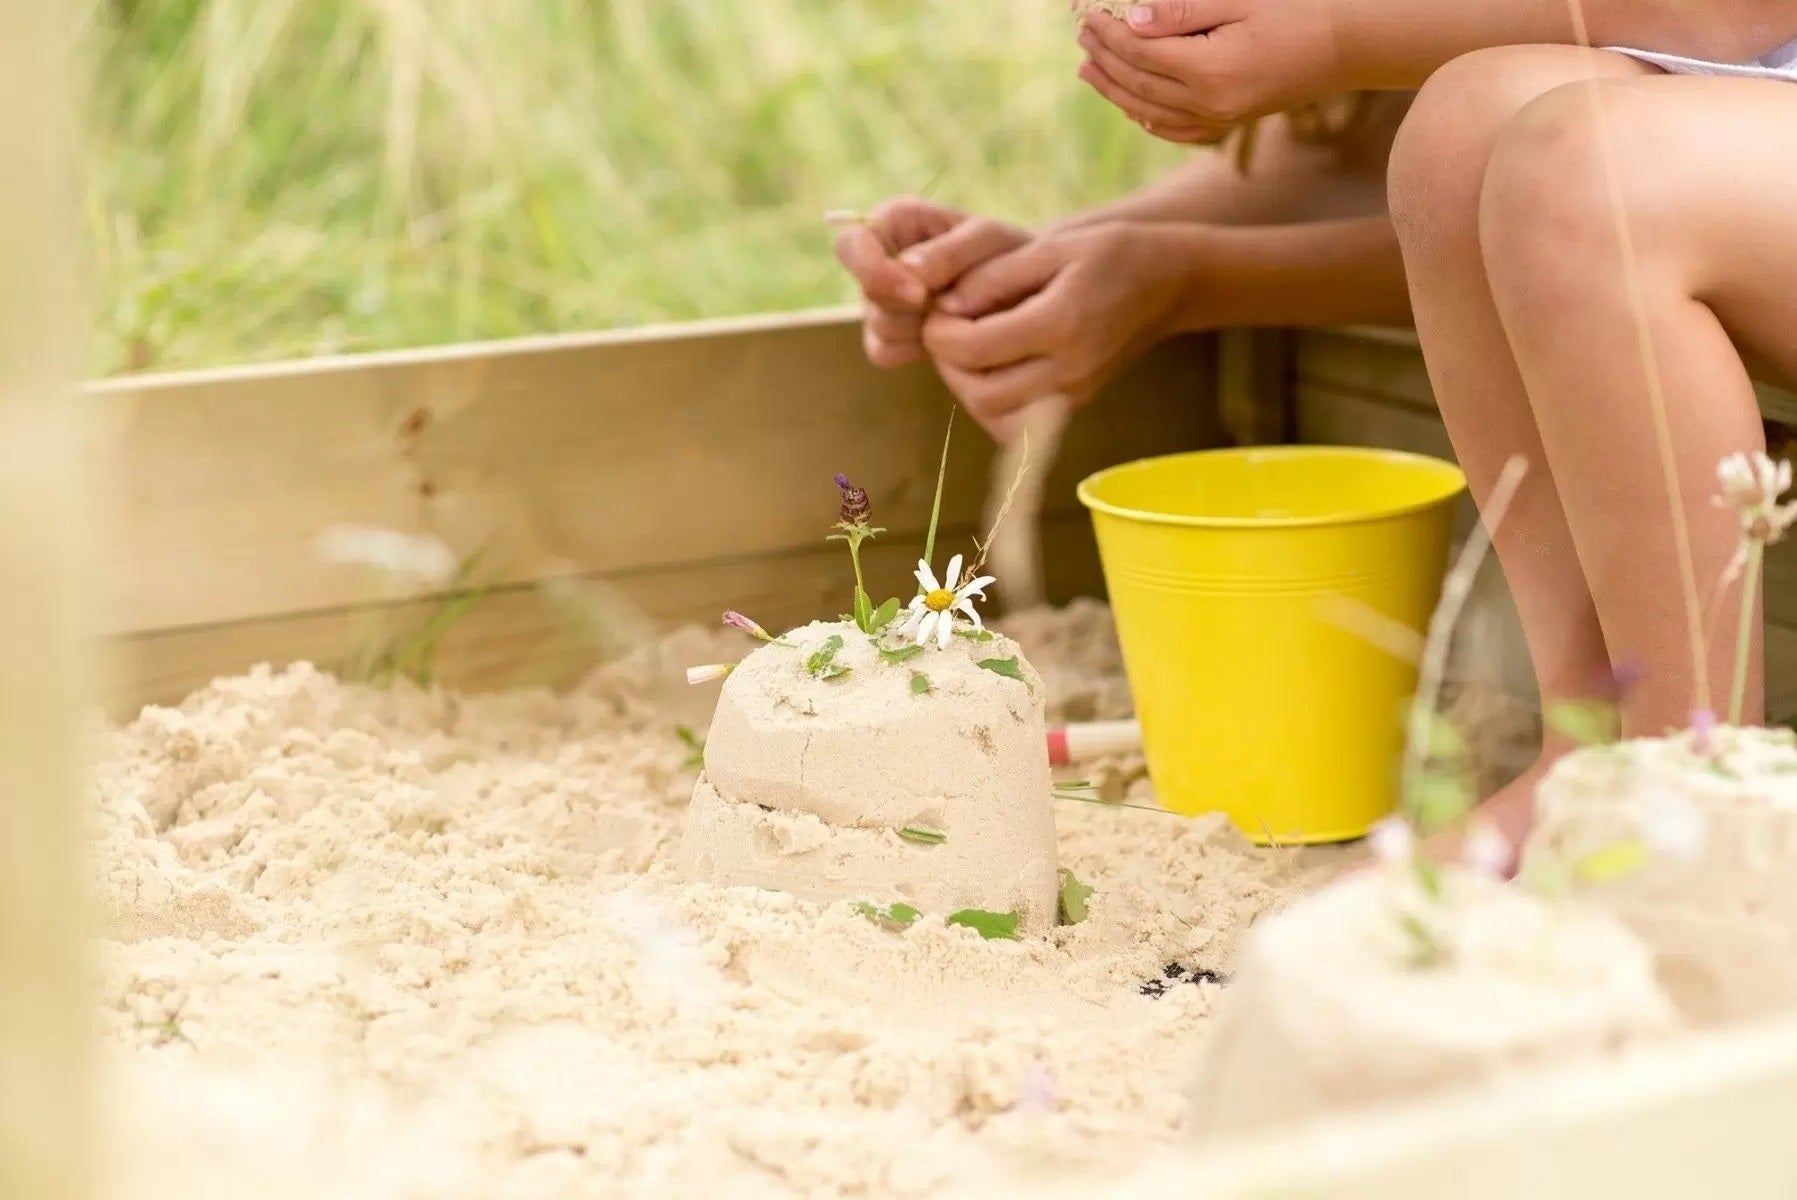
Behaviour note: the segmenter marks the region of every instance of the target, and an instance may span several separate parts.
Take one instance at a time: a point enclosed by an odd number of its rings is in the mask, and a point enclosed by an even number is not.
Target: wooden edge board
[[[664,568],[731,555],[778,554],[813,544],[835,515],[834,473],[845,471],[872,495],[876,522],[902,534],[925,527],[951,397],[927,368],[880,372],[866,365],[855,323],[836,312],[640,332],[549,339],[125,381],[88,389],[102,454],[111,457],[117,532],[100,575],[107,631],[122,634],[305,612],[354,602],[368,592],[367,570],[320,561],[317,535],[336,524],[433,534],[463,556],[485,549],[482,568],[500,567],[503,582]],[[1188,336],[1156,349],[1080,418],[1049,484],[1045,512],[1074,512],[1073,485],[1085,473],[1138,456],[1217,444],[1213,341]],[[955,440],[943,519],[959,523],[979,518],[991,446],[974,424],[963,420]],[[428,595],[434,586],[417,581],[409,594]]]

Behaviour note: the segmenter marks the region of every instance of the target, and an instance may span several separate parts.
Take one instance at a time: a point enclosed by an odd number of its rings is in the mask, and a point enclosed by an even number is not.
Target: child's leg
[[[1529,102],[1563,84],[1596,75],[1629,76],[1647,69],[1623,58],[1564,47],[1528,47],[1481,52],[1452,63],[1430,80],[1413,105],[1393,150],[1389,181],[1392,215],[1403,246],[1414,311],[1435,393],[1475,497],[1483,502],[1510,456],[1525,455],[1531,469],[1505,520],[1494,531],[1496,549],[1514,595],[1544,702],[1592,695],[1607,674],[1609,661],[1599,623],[1534,418],[1488,285],[1480,242],[1480,197],[1488,161],[1505,128]],[[1494,800],[1487,811],[1515,837],[1526,827],[1533,784],[1552,757],[1568,748],[1550,733],[1541,764]]]
[[[1747,80],[1655,77],[1562,88],[1534,102],[1506,130],[1487,168],[1481,214],[1487,272],[1543,438],[1610,651],[1653,666],[1624,709],[1626,731],[1656,735],[1688,719],[1694,682],[1687,593],[1639,333],[1644,316],[1664,397],[1698,592],[1707,602],[1737,543],[1736,519],[1711,505],[1719,458],[1764,444],[1752,386],[1735,343],[1772,363],[1797,364],[1797,158],[1797,86]],[[1739,589],[1704,646],[1711,704],[1722,709],[1730,693]],[[1637,269],[1626,272],[1613,204],[1625,211]],[[1744,720],[1761,720],[1762,692],[1756,652]]]

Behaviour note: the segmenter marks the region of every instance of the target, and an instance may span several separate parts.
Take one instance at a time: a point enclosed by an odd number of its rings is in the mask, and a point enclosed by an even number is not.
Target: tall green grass
[[[891,193],[926,189],[948,202],[1029,221],[1113,196],[1160,172],[1177,153],[1149,139],[1077,83],[1073,27],[1060,0],[113,0],[94,3],[87,29],[96,49],[88,218],[96,283],[94,371],[185,367],[804,307],[848,298],[819,218],[825,208],[866,206]]]

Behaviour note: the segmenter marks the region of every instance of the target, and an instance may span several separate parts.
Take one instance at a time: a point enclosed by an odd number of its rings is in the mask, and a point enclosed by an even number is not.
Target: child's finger
[[[925,351],[919,339],[886,339],[868,325],[863,326],[863,346],[865,355],[871,364],[881,369],[893,369],[921,361],[925,356]]]
[[[1036,293],[1058,274],[1064,260],[1052,243],[1037,241],[984,263],[972,269],[938,300],[938,309],[953,316],[978,318],[1014,304]]]
[[[1144,71],[1129,63],[1096,39],[1087,35],[1082,37],[1081,45],[1095,64],[1112,80],[1124,89],[1146,102],[1166,108],[1171,114],[1181,112],[1180,104],[1186,100],[1185,89],[1176,81],[1163,76]]]
[[[933,316],[923,328],[923,345],[935,360],[969,371],[991,371],[1047,354],[1054,349],[1053,324],[1045,305],[1031,303],[978,320],[970,320],[942,315]]]
[[[911,269],[931,293],[937,293],[952,285],[968,271],[1027,242],[1029,235],[1014,227],[986,218],[969,218],[943,234],[905,251],[899,260]]]
[[[1054,366],[1047,358],[1035,358],[987,372],[967,371],[949,364],[938,363],[938,369],[946,383],[975,419],[1001,444],[1008,444],[1020,430],[1025,408],[1033,401],[1058,390],[1053,383]]]
[[[1147,0],[1132,6],[1125,16],[1129,28],[1141,37],[1159,37],[1184,36],[1203,32],[1229,21],[1238,20],[1243,16],[1239,4],[1231,0]]]
[[[899,196],[880,202],[868,215],[868,225],[881,235],[891,253],[895,254],[910,247],[940,236],[967,219],[965,212],[916,196]]]
[[[929,298],[929,291],[913,272],[893,260],[878,235],[865,225],[857,224],[843,229],[837,238],[835,248],[838,259],[857,281],[867,299],[875,305],[921,310]]]
[[[1081,63],[1079,76],[1127,116],[1151,132],[1156,132],[1163,128],[1193,128],[1195,120],[1191,114],[1168,109],[1163,106],[1146,101],[1121,86],[1090,58]]]
[[[920,337],[922,325],[922,313],[910,310],[896,311],[868,303],[864,310],[864,323],[874,334],[889,342],[916,342]]]

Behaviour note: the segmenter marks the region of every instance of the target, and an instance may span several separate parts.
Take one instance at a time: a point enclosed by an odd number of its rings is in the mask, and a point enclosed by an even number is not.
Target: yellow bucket
[[[1091,512],[1151,776],[1161,806],[1186,814],[1221,810],[1249,839],[1262,843],[1320,843],[1358,838],[1394,809],[1403,741],[1402,711],[1418,683],[1414,653],[1439,597],[1463,475],[1450,463],[1422,456],[1357,448],[1296,446],[1205,451],[1142,460],[1101,471],[1079,485],[1079,498]]]

